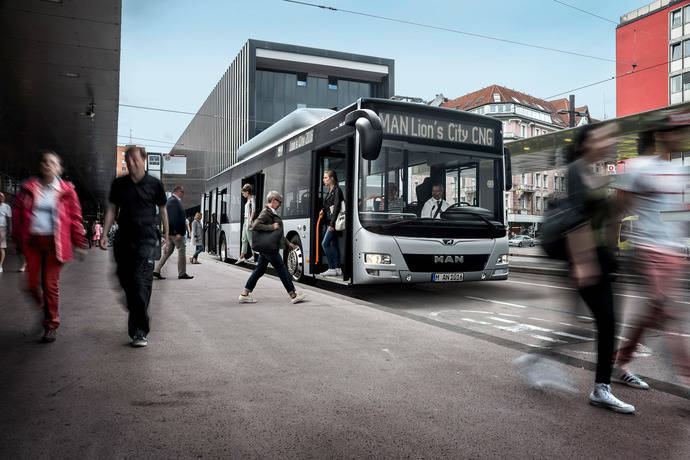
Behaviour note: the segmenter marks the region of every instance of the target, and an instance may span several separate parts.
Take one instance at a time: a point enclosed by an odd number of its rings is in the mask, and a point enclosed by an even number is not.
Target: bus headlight
[[[365,254],[365,263],[370,264],[391,264],[391,258],[390,254],[366,253]]]
[[[508,264],[508,254],[503,254],[499,256],[496,263],[497,265],[501,265]]]

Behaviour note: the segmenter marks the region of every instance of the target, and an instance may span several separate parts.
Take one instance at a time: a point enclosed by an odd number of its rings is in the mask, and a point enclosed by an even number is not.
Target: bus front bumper
[[[405,270],[388,270],[376,268],[366,268],[367,279],[373,282],[393,282],[398,281],[402,283],[412,283],[433,282],[433,273],[429,272],[413,272]],[[509,270],[507,266],[502,268],[488,269],[480,271],[462,273],[462,281],[476,281],[505,280],[508,278]]]

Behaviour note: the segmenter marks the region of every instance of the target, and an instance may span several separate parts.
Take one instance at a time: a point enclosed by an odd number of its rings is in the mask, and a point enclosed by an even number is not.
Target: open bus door
[[[330,169],[335,170],[338,180],[338,184],[343,192],[346,205],[346,212],[348,216],[352,215],[352,206],[353,186],[352,182],[353,174],[353,151],[354,143],[352,138],[348,138],[315,152],[313,176],[314,182],[312,186],[313,208],[311,225],[310,258],[309,265],[311,274],[318,274],[328,270],[328,263],[321,242],[328,227],[324,217],[319,219],[319,214],[329,190],[323,183],[323,176],[325,171]],[[338,233],[338,245],[340,256],[340,265],[344,277],[338,277],[339,280],[348,280],[351,276],[352,230],[351,219],[347,219],[346,230]]]
[[[254,211],[257,218],[263,207],[265,199],[264,194],[264,173],[257,173],[242,179],[242,186],[249,183],[252,187],[252,194],[254,198],[256,207]],[[240,229],[240,252],[241,250],[241,243],[244,230],[245,232],[244,224],[245,218],[249,217],[244,215],[245,211],[245,205],[247,200],[242,196],[241,201],[241,218],[240,220],[241,224]],[[246,260],[253,256],[253,252],[251,249],[251,245],[248,245],[248,250],[245,256]]]

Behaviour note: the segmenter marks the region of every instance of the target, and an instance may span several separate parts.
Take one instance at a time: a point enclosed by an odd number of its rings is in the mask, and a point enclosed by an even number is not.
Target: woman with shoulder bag
[[[325,170],[323,176],[323,184],[329,187],[329,191],[324,201],[320,216],[325,218],[328,226],[322,241],[322,245],[327,258],[329,268],[321,275],[330,276],[342,276],[342,272],[340,266],[340,257],[336,227],[336,223],[339,215],[344,204],[344,195],[338,184],[337,173],[333,170]]]
[[[267,204],[256,219],[253,226],[254,236],[254,246],[259,253],[259,259],[257,265],[252,273],[239,297],[240,303],[257,303],[251,294],[258,281],[264,274],[269,263],[274,267],[290,297],[292,304],[306,300],[304,294],[297,292],[288,273],[284,262],[279,252],[280,249],[293,249],[297,247],[288,241],[283,234],[283,225],[281,217],[277,214],[277,210],[281,205],[284,198],[276,191],[270,191],[267,196]]]
[[[252,188],[251,184],[245,184],[241,190],[241,195],[245,198],[244,219],[242,230],[240,258],[235,262],[238,265],[246,261],[245,256],[250,248],[252,248],[252,228],[254,220],[256,216],[256,208],[255,199],[252,194]]]

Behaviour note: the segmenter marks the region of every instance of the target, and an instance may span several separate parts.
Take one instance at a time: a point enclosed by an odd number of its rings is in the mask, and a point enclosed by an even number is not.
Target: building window
[[[128,169],[126,167],[122,167],[121,170],[122,171],[124,172]]]
[[[535,200],[535,209],[536,211],[540,211],[541,209],[541,197],[537,196]]]
[[[682,26],[682,19],[681,10],[676,10],[671,13],[671,20],[672,26],[673,28]]]
[[[540,131],[539,128],[535,128],[535,135],[538,136],[540,135]]]
[[[543,176],[543,188],[547,189],[548,187],[548,174],[545,173]]]
[[[297,107],[298,109],[302,108],[306,108],[307,106],[306,104],[302,103],[297,103]]]
[[[121,161],[124,165],[126,163],[126,159],[122,159]]]
[[[498,93],[493,93],[493,98],[494,102],[500,102],[501,100],[500,94]]]
[[[338,84],[337,77],[329,77],[328,80],[328,89],[331,90],[337,90],[338,88]]]
[[[690,72],[687,72],[682,75],[682,81],[683,89],[684,91],[689,90],[690,90]]]
[[[559,176],[554,176],[554,191],[558,191],[559,189]]]
[[[681,58],[681,44],[679,43],[677,44],[671,45],[671,60],[676,60]]]
[[[526,137],[526,127],[525,125],[521,125],[521,137]]]
[[[690,55],[690,40],[685,40],[683,43],[683,57],[689,57]]]
[[[541,183],[540,179],[540,175],[541,174],[537,173],[535,175],[535,185],[538,189],[541,185],[539,184]]]
[[[527,184],[526,183],[526,175],[524,172],[521,176],[521,185]]]
[[[671,77],[670,81],[671,93],[676,93],[681,91],[681,76],[679,75],[677,76]]]
[[[301,86],[306,87],[307,85],[307,74],[305,73],[301,73],[297,74],[297,86]]]

